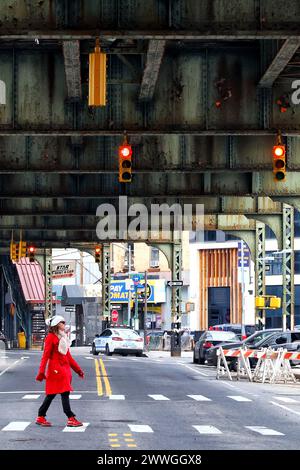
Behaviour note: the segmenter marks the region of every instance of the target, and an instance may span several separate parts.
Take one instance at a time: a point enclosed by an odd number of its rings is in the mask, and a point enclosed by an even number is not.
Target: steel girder
[[[111,316],[110,303],[110,284],[111,280],[110,251],[110,243],[103,243],[102,246],[102,316],[104,321],[109,321]]]
[[[165,49],[166,41],[154,40],[149,41],[145,67],[142,80],[139,98],[140,101],[150,101],[153,97],[158,76]]]
[[[283,329],[289,328],[294,329],[294,305],[295,297],[294,274],[294,208],[284,203],[283,208],[282,224],[283,240],[283,257],[282,261],[283,281],[283,300],[282,304],[283,322]]]

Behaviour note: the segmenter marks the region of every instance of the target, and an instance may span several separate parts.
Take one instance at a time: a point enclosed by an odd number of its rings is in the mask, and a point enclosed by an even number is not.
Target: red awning
[[[17,270],[19,277],[22,289],[26,302],[31,303],[44,303],[45,299],[45,279],[40,264],[36,261],[30,262],[28,258],[22,258],[16,265]]]

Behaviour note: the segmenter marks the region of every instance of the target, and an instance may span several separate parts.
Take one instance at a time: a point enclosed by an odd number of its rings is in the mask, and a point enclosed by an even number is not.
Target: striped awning
[[[45,279],[40,264],[36,261],[30,262],[28,258],[22,258],[16,265],[17,270],[25,300],[29,303],[44,303],[45,299]]]

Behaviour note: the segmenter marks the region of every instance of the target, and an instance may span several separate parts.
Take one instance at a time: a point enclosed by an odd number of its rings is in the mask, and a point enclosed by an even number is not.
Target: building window
[[[294,212],[294,236],[296,237],[300,237],[300,212],[296,210]]]
[[[208,242],[209,241],[216,241],[217,232],[215,231],[205,231],[204,234],[204,241]]]
[[[283,257],[274,255],[274,253],[270,251],[266,251],[266,258],[268,257],[272,258],[273,256],[274,260],[266,260],[265,263],[265,269],[266,275],[282,275],[282,258]]]
[[[155,247],[151,247],[150,256],[150,267],[153,268],[158,268],[159,266],[159,249]]]
[[[133,271],[135,270],[134,263],[134,244],[133,242],[129,242],[127,245],[127,249],[125,253],[124,262],[124,269],[126,270]],[[130,248],[131,265],[129,268],[129,249]]]

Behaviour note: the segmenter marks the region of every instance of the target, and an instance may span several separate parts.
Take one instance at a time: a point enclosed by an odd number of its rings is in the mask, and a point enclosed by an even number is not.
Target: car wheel
[[[126,357],[125,356],[127,357],[128,355],[128,353],[122,353],[122,356]]]
[[[195,351],[194,349],[193,356],[193,363],[196,364],[198,362],[195,355]]]
[[[100,354],[96,351],[95,346],[93,343],[92,348],[92,353],[93,355],[97,355]]]
[[[137,358],[138,357],[142,357],[143,353],[141,352],[139,352],[135,354]]]
[[[105,353],[107,356],[112,356],[112,352],[110,352],[108,344],[106,344]]]
[[[73,340],[70,346],[73,347],[75,347],[75,340]]]
[[[199,353],[199,358],[198,362],[201,366],[202,365],[205,363],[205,358],[202,358],[200,355],[200,351]]]

